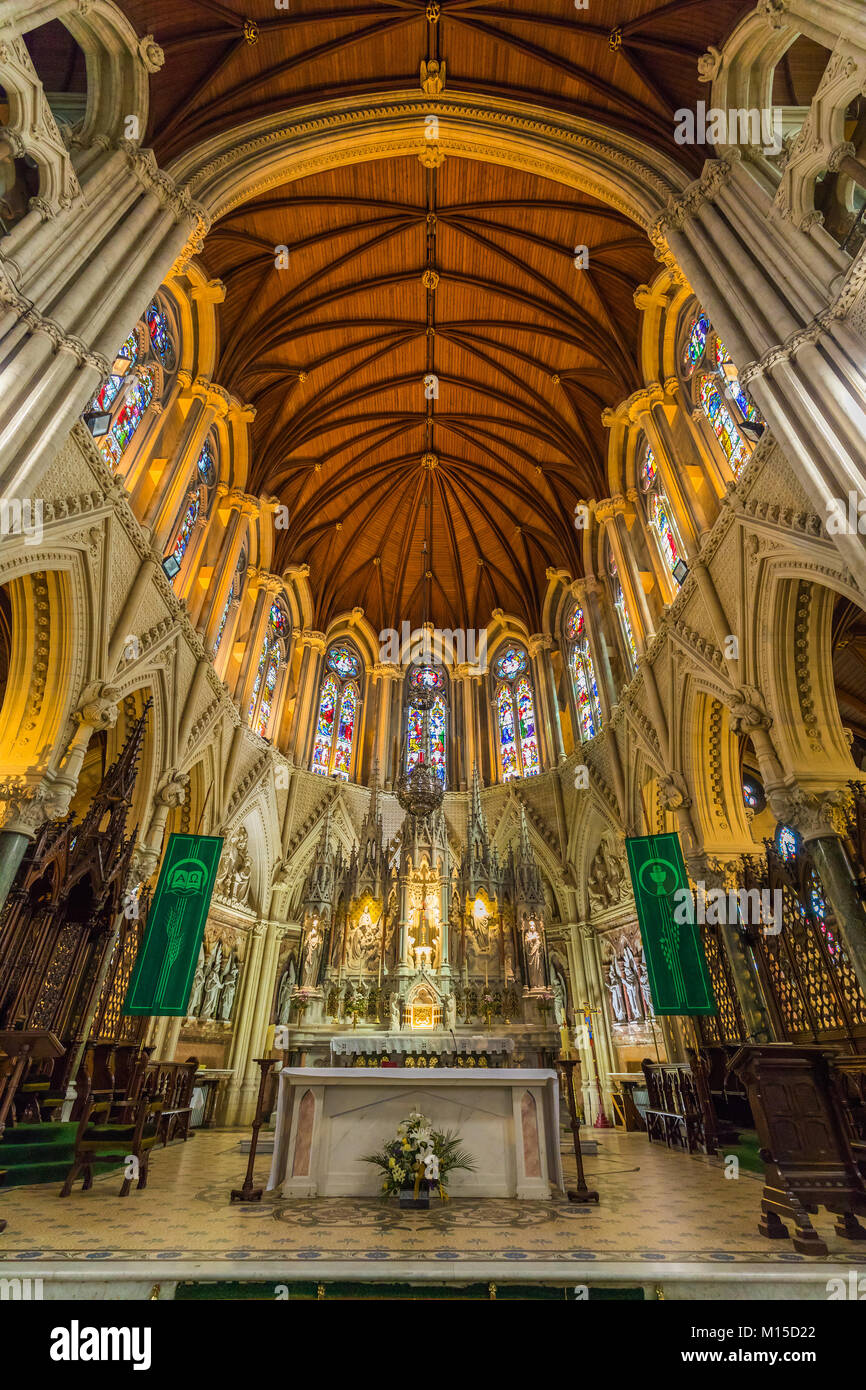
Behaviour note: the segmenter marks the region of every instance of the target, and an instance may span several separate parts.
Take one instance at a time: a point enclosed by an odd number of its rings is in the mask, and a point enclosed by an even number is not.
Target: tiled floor
[[[228,1192],[242,1181],[247,1160],[239,1151],[240,1131],[212,1131],[153,1154],[148,1188],[121,1201],[117,1176],[97,1179],[92,1190],[60,1201],[56,1185],[13,1189],[0,1195],[0,1211],[9,1224],[0,1238],[0,1259],[69,1261],[215,1259],[371,1262],[395,1260],[624,1261],[769,1262],[818,1263],[795,1252],[790,1241],[767,1241],[757,1233],[761,1184],[749,1173],[728,1181],[718,1161],[672,1153],[648,1143],[643,1135],[600,1134],[598,1156],[586,1158],[587,1180],[600,1191],[600,1205],[466,1199],[432,1203],[429,1213],[402,1213],[394,1203],[375,1199],[263,1200],[260,1205],[230,1205]],[[829,1244],[831,1262],[843,1255],[846,1265],[866,1263],[866,1249],[835,1237],[831,1218],[823,1211],[813,1222]],[[266,1155],[257,1166],[257,1180],[265,1181],[270,1161]],[[574,1160],[564,1152],[567,1181],[574,1182]]]

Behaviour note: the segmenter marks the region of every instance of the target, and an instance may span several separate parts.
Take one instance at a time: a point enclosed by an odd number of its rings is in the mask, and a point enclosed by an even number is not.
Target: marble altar
[[[413,1107],[423,1112],[438,1129],[457,1131],[476,1165],[475,1172],[455,1171],[449,1184],[450,1197],[509,1197],[550,1200],[552,1187],[563,1189],[559,1140],[559,1098],[555,1071],[511,1068],[483,1070],[440,1068],[428,1071],[405,1068],[283,1068],[280,1074],[274,1154],[268,1187],[287,1197],[374,1196],[381,1190],[377,1169],[359,1160],[383,1146]]]
[[[334,1056],[422,1054],[433,1055],[455,1053],[459,1055],[472,1054],[510,1055],[514,1050],[514,1040],[510,1037],[500,1037],[488,1034],[474,1035],[422,1034],[413,1032],[401,1034],[363,1034],[331,1037],[330,1051]]]

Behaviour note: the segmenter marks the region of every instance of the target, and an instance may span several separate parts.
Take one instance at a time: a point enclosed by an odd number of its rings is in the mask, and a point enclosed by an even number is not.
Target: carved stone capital
[[[184,804],[187,795],[189,784],[189,774],[173,769],[166,773],[160,784],[156,794],[156,800],[159,805],[174,809]]]
[[[853,793],[846,787],[834,789],[824,793],[810,794],[798,787],[774,789],[768,792],[767,798],[773,814],[780,823],[789,825],[799,833],[805,842],[813,839],[844,834],[848,817],[853,805]]]
[[[74,714],[81,725],[89,726],[95,730],[106,730],[115,726],[118,718],[118,708],[121,697],[119,689],[107,684],[100,684],[85,696]]]

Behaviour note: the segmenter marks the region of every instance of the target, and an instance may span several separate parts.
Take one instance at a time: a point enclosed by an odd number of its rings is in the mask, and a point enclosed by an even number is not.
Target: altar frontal
[[[353,1069],[306,1067],[281,1070],[274,1154],[268,1190],[279,1190],[284,1197],[376,1196],[381,1190],[380,1179],[364,1159],[388,1139],[408,1112],[417,1109],[429,1117],[436,1129],[455,1132],[472,1158],[474,1170],[455,1172],[448,1191],[453,1198],[506,1197],[546,1201],[563,1186],[558,1133],[558,1084],[555,1071],[505,1068],[482,1072],[444,1067],[425,1072],[402,1067]]]

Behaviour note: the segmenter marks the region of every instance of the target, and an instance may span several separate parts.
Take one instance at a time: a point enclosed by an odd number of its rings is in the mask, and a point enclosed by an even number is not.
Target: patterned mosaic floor
[[[0,1212],[9,1224],[0,1238],[0,1260],[172,1260],[183,1259],[387,1261],[391,1260],[628,1261],[768,1262],[819,1263],[794,1252],[790,1241],[767,1241],[757,1233],[761,1186],[753,1175],[727,1180],[720,1162],[651,1147],[643,1135],[600,1134],[598,1155],[586,1160],[587,1181],[600,1191],[601,1204],[579,1208],[562,1199],[549,1202],[464,1199],[432,1204],[429,1213],[407,1213],[380,1199],[276,1200],[267,1196],[260,1206],[229,1205],[229,1190],[242,1182],[246,1161],[239,1151],[240,1132],[212,1131],[153,1154],[148,1188],[121,1201],[117,1176],[96,1179],[92,1190],[60,1201],[57,1186],[19,1188],[0,1195]],[[834,1236],[832,1219],[823,1212],[813,1220],[830,1247],[830,1262],[866,1263],[866,1250]],[[257,1180],[265,1181],[270,1160],[265,1156],[257,1167]],[[567,1181],[574,1182],[574,1162],[564,1151]]]

